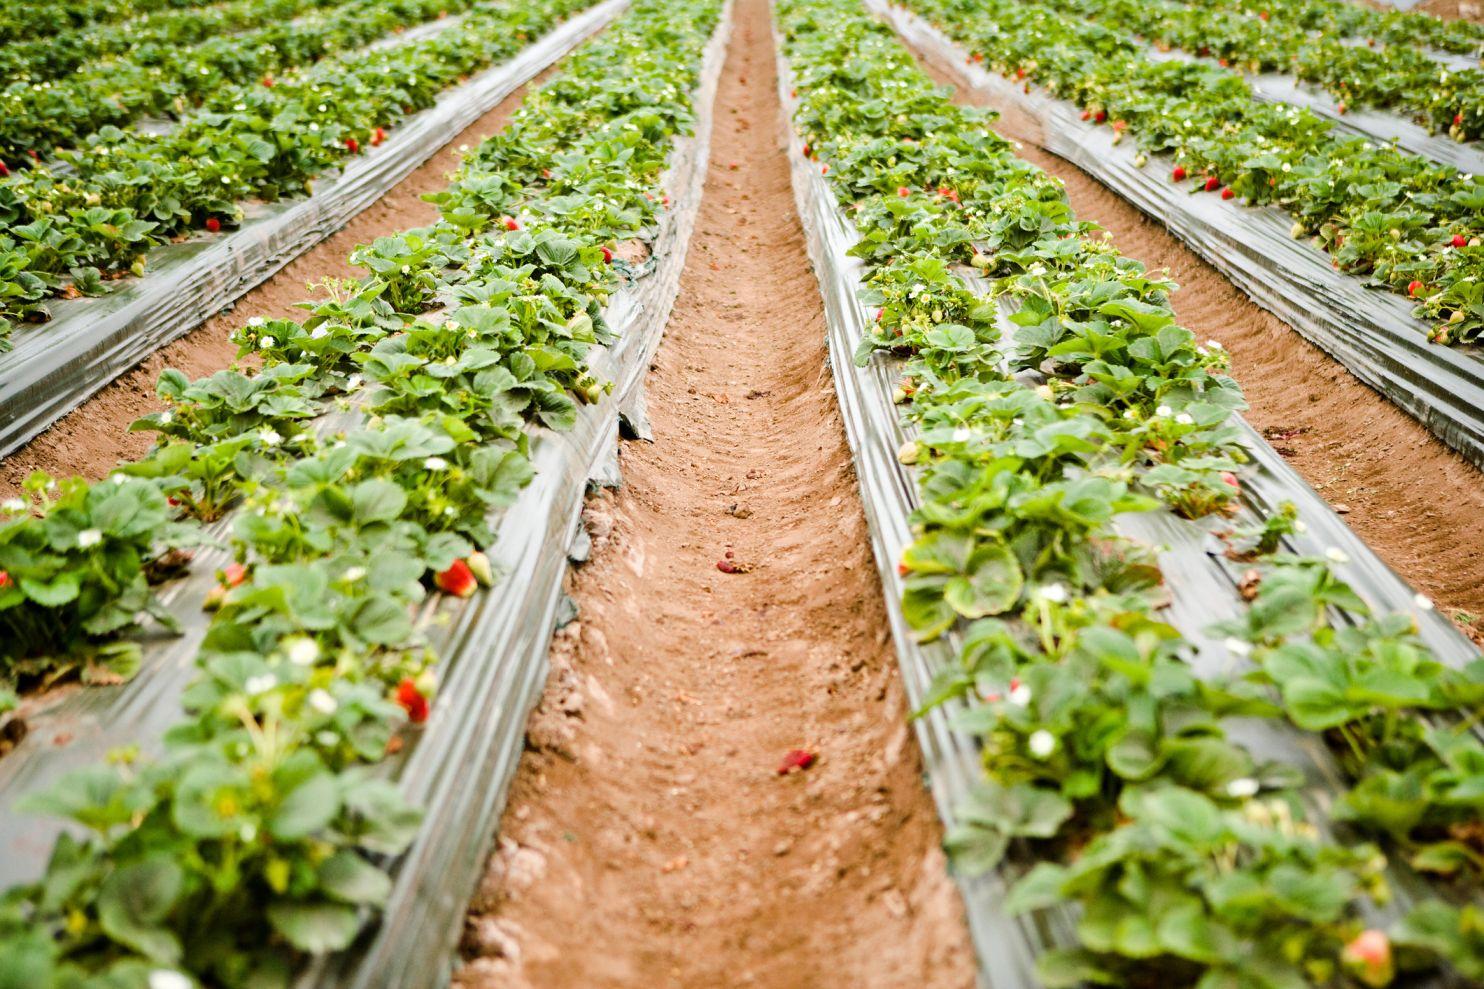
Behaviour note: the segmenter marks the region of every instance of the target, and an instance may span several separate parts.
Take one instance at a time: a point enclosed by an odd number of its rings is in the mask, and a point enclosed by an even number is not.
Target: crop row
[[[217,36],[196,45],[165,49],[157,60],[107,59],[55,81],[11,82],[0,94],[0,157],[12,170],[78,145],[105,128],[125,127],[147,115],[184,116],[228,87],[275,85],[274,73],[311,65],[335,53],[351,51],[403,27],[427,21],[444,11],[468,9],[476,0],[387,0],[346,0],[333,8],[294,20],[272,20],[273,3],[263,9],[264,26],[232,36]],[[307,0],[288,0],[285,16],[310,7]]]
[[[144,273],[146,250],[194,230],[216,231],[239,220],[243,200],[272,201],[310,191],[310,180],[381,141],[387,130],[408,114],[432,105],[440,93],[474,72],[508,57],[565,15],[587,5],[579,0],[547,0],[533,4],[485,3],[455,27],[433,37],[370,53],[356,52],[329,60],[272,86],[224,87],[170,133],[161,135],[113,130],[97,135],[85,150],[61,156],[72,168],[63,174],[43,167],[15,174],[0,187],[0,346],[15,319],[44,320],[47,297],[104,291],[99,274]],[[412,0],[433,9],[442,0]]]
[[[1293,74],[1303,81],[1323,86],[1339,103],[1340,111],[1365,106],[1406,112],[1433,133],[1445,131],[1458,141],[1477,139],[1484,131],[1484,72],[1477,68],[1453,71],[1412,47],[1400,44],[1374,48],[1346,44],[1340,39],[1280,21],[1276,22],[1248,13],[1230,13],[1188,6],[1175,0],[1138,3],[1133,0],[1049,0],[1047,8],[1081,18],[1098,21],[1198,55],[1217,59],[1222,67]]]
[[[903,615],[925,640],[956,629],[963,645],[957,663],[937,680],[930,704],[960,698],[969,708],[956,724],[981,739],[986,778],[948,838],[960,869],[1033,866],[1009,894],[1015,912],[1076,904],[1076,944],[1043,954],[1038,969],[1047,986],[1173,984],[1215,986],[1388,985],[1397,967],[1484,977],[1480,911],[1428,899],[1387,932],[1363,928],[1387,897],[1388,858],[1476,889],[1482,850],[1471,827],[1484,803],[1484,744],[1456,711],[1479,715],[1484,668],[1446,669],[1429,656],[1409,615],[1373,615],[1344,580],[1344,555],[1292,556],[1278,551],[1301,522],[1284,506],[1225,536],[1229,557],[1245,566],[1242,617],[1218,632],[1239,667],[1218,675],[1160,613],[1168,595],[1152,548],[1117,533],[1121,514],[1161,509],[1189,519],[1217,519],[1242,505],[1244,450],[1234,415],[1246,406],[1220,345],[1201,344],[1172,317],[1168,282],[1119,254],[1094,226],[1074,218],[1060,183],[1015,156],[982,110],[956,106],[924,76],[889,31],[848,0],[784,0],[779,8],[799,106],[794,122],[859,232],[865,303],[878,313],[856,356],[904,362],[897,397],[917,434],[898,454],[919,471],[913,543],[902,553]],[[1311,818],[1298,767],[1262,760],[1229,728],[1235,720],[1264,722],[1331,747],[1349,779],[1331,819]]]
[[[1441,19],[1419,11],[1379,10],[1343,0],[1216,0],[1206,7],[1249,12],[1262,18],[1331,36],[1366,41],[1376,40],[1390,44],[1422,45],[1457,54],[1484,57],[1484,26],[1461,19]]]
[[[334,5],[339,0],[277,0],[266,4],[261,0],[235,0],[210,6],[173,11],[114,24],[88,25],[29,40],[0,45],[0,71],[5,79],[26,84],[64,76],[88,62],[128,53],[129,61],[144,65],[157,65],[174,55],[173,49],[298,15],[307,10]]]
[[[17,0],[0,12],[0,43],[8,43],[20,39],[43,36],[87,25],[111,23],[158,12],[192,8],[205,5],[198,0]]]
[[[1209,64],[1154,61],[1131,35],[1021,0],[910,0],[907,4],[996,70],[1084,108],[1085,118],[1133,135],[1144,152],[1173,157],[1172,182],[1188,182],[1191,190],[1281,208],[1295,218],[1293,234],[1328,252],[1337,268],[1417,300],[1419,314],[1438,323],[1431,338],[1442,343],[1472,341],[1484,333],[1484,256],[1479,217],[1484,214],[1484,184],[1453,169],[1358,137],[1336,135],[1328,123],[1307,110],[1261,102],[1241,76]]]
[[[435,659],[419,638],[412,616],[431,588],[471,595],[492,533],[486,520],[530,479],[530,428],[562,428],[605,388],[586,371],[591,348],[610,338],[602,308],[628,268],[612,257],[618,243],[651,237],[664,205],[660,182],[675,137],[690,128],[700,56],[720,10],[717,0],[647,0],[569,61],[567,72],[529,99],[507,130],[472,151],[439,202],[439,222],[360,247],[352,258],[368,275],[330,287],[304,320],[249,321],[234,338],[263,362],[255,374],[228,370],[195,382],[166,371],[159,386],[171,409],[139,424],[161,434],[152,455],[97,484],[32,482],[33,502],[0,526],[0,628],[43,635],[55,628],[80,630],[72,642],[27,638],[27,654],[69,651],[74,659],[98,647],[84,611],[117,591],[103,571],[141,580],[141,568],[117,566],[125,556],[160,560],[166,547],[141,529],[206,518],[239,505],[232,537],[238,561],[224,571],[185,714],[156,759],[123,752],[111,764],[80,771],[31,805],[77,821],[90,837],[60,839],[43,879],[0,896],[0,973],[26,973],[25,986],[145,986],[184,970],[207,985],[285,986],[296,959],[345,947],[388,892],[388,876],[367,856],[395,854],[416,831],[418,814],[370,769],[394,750],[400,725],[429,718]],[[357,421],[324,437],[310,421],[328,407]]]

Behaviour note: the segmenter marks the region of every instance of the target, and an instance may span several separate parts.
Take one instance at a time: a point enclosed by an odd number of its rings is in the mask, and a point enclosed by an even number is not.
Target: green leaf
[[[99,924],[109,937],[160,964],[173,965],[180,960],[181,946],[176,936],[162,925],[181,893],[185,876],[181,867],[166,855],[156,855],[148,859],[116,870],[104,882],[99,892],[97,904]]]
[[[267,912],[272,927],[296,948],[312,955],[319,955],[344,949],[353,941],[361,925],[358,910],[353,906],[323,902],[303,902],[281,901],[270,905]]]
[[[342,849],[322,864],[319,871],[320,888],[331,898],[350,904],[384,905],[391,889],[391,881],[387,874],[352,850]]]

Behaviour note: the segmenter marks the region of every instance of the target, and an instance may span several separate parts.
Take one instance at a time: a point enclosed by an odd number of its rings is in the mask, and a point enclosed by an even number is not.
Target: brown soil
[[[1423,0],[1415,9],[1446,20],[1466,20],[1475,23],[1484,23],[1484,4],[1476,0]]]
[[[994,107],[1003,115],[994,128],[1004,136],[1024,143],[1017,153],[1062,180],[1076,214],[1109,230],[1119,251],[1153,269],[1167,269],[1181,288],[1171,299],[1178,319],[1202,339],[1217,339],[1231,352],[1235,375],[1251,404],[1247,418],[1392,568],[1430,597],[1479,642],[1484,636],[1484,560],[1484,477],[1412,418],[1354,377],[1322,350],[1304,340],[1287,323],[1259,306],[1160,223],[1072,164],[1044,150],[1039,123],[1010,105],[984,99],[961,85],[959,98]],[[964,81],[918,54],[921,67],[941,83],[959,86]]]
[[[857,489],[825,362],[823,314],[794,210],[783,149],[766,0],[741,0],[720,92],[712,164],[676,310],[646,386],[656,442],[622,446],[624,487],[590,500],[586,514],[595,554],[570,581],[581,619],[557,634],[546,693],[533,717],[495,855],[469,918],[459,985],[467,989],[650,987],[967,987],[973,984],[973,955],[939,845],[941,833],[910,732]],[[818,752],[817,764],[780,776],[780,760],[797,747]],[[744,573],[723,574],[716,565],[730,555]]]
[[[0,461],[0,498],[12,496],[31,472],[39,469],[56,476],[81,475],[93,481],[107,474],[119,461],[141,459],[154,443],[154,433],[127,433],[130,422],[164,406],[155,395],[155,383],[163,368],[176,368],[194,379],[232,366],[237,350],[228,338],[231,331],[253,316],[291,318],[305,315],[294,304],[311,296],[310,284],[325,278],[360,278],[364,272],[349,265],[347,258],[356,246],[396,232],[435,222],[438,209],[419,197],[447,186],[449,173],[459,167],[461,146],[474,146],[503,127],[525,97],[524,86],[474,122],[405,179],[343,227],[238,300],[234,308],[212,317],[194,330],[160,349],[138,366],[118,378],[23,447]],[[545,74],[526,86],[539,85]]]

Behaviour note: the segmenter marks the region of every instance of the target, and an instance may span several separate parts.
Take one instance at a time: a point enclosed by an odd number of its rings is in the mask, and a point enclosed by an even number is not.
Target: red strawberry
[[[910,569],[905,562],[898,562],[897,567],[897,572],[899,576],[905,578],[910,574]]]
[[[380,127],[376,127],[372,133],[370,142],[373,147],[378,146],[386,140],[386,133],[384,129]]]
[[[208,217],[205,222],[205,227],[209,232],[216,233],[221,230],[221,223],[219,219],[213,216],[214,217]]]
[[[830,166],[827,164],[821,165],[821,174],[827,174]]]
[[[6,177],[10,175],[10,171],[3,161],[0,161],[0,177]]]
[[[521,229],[520,224],[512,217],[503,217],[501,222],[505,229],[509,231],[517,231]]]
[[[1452,236],[1450,243],[1453,248],[1460,248],[1466,246],[1467,240],[1462,234],[1456,234]]]
[[[409,721],[414,724],[420,724],[426,721],[429,713],[429,703],[412,678],[405,678],[397,685],[396,702],[406,711]]]
[[[810,145],[806,143],[802,148],[802,153],[805,158],[811,157],[811,149]]]
[[[274,88],[275,82],[271,76],[265,76],[262,80],[261,84],[266,88]]]
[[[1204,187],[1205,191],[1216,191],[1221,185],[1219,178],[1215,176],[1209,176],[1204,183]]]
[[[778,775],[786,775],[804,770],[813,765],[817,757],[815,753],[804,749],[796,749],[786,752],[777,770]]]
[[[605,264],[611,264],[613,260],[614,256],[613,252],[606,246],[602,246],[601,250],[603,258]]]
[[[1347,112],[1347,107],[1344,102],[1340,102],[1337,106],[1337,110],[1338,114],[1343,115]]]
[[[1264,10],[1259,13],[1260,20],[1266,21],[1269,19],[1269,15],[1268,11]]]
[[[467,598],[473,594],[478,584],[477,578],[466,561],[460,559],[454,561],[447,569],[435,575],[434,583],[439,589],[461,598]]]
[[[1023,67],[1019,67],[1016,71],[1016,79],[1024,79],[1027,73],[1026,69]]]
[[[1220,477],[1223,482],[1234,489],[1240,490],[1240,482],[1234,473],[1227,471],[1221,473]]]
[[[481,551],[475,551],[466,560],[468,567],[481,585],[488,587],[494,585],[494,577],[491,564],[486,554]]]
[[[1370,929],[1360,934],[1344,946],[1341,955],[1342,967],[1364,985],[1375,987],[1383,987],[1389,985],[1395,974],[1391,944],[1387,935],[1382,930]]]
[[[0,589],[1,589],[11,586],[12,580],[7,571],[0,570]]]
[[[1453,126],[1461,126],[1463,122],[1463,116],[1461,112],[1460,113],[1456,113],[1453,119]]]
[[[1224,200],[1229,200],[1234,198],[1235,192],[1229,187],[1222,188],[1221,197]]]
[[[1173,168],[1172,175],[1173,181],[1178,182],[1183,181],[1186,177],[1187,173],[1184,167],[1178,165]]]
[[[359,150],[359,143],[354,137],[347,137],[344,143],[348,151],[352,154],[357,154]]]
[[[232,562],[222,568],[222,583],[230,589],[241,585],[246,579],[248,572],[247,568],[244,564],[237,562]]]
[[[897,194],[899,197],[906,198],[910,196],[910,191],[908,187],[903,186],[897,188]]]
[[[1081,120],[1086,121],[1091,118],[1091,111],[1085,110],[1081,113],[1080,118]]]
[[[1107,111],[1099,109],[1094,118],[1096,123],[1100,124],[1106,121],[1107,117]]]
[[[1413,280],[1408,284],[1407,289],[1409,296],[1416,297],[1423,291],[1424,287],[1423,283],[1419,280]]]

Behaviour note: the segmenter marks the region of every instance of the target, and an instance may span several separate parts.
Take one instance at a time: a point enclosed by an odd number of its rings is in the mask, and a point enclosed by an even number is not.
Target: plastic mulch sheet
[[[490,556],[497,573],[496,587],[466,600],[438,596],[418,621],[429,644],[440,658],[438,691],[430,718],[399,755],[383,765],[425,817],[416,841],[392,866],[394,884],[382,918],[349,951],[311,964],[296,984],[344,989],[432,989],[446,985],[469,898],[477,885],[523,745],[525,723],[545,681],[550,637],[563,615],[562,580],[589,480],[612,482],[620,414],[641,405],[642,382],[672,309],[704,186],[713,103],[730,27],[726,12],[705,53],[703,73],[695,97],[695,135],[677,140],[664,182],[671,206],[662,217],[647,267],[629,284],[611,297],[605,317],[620,339],[611,347],[592,351],[592,373],[615,383],[611,395],[580,409],[575,427],[566,432],[537,431],[530,447],[536,477],[501,515]],[[30,730],[18,747],[0,760],[0,889],[39,876],[62,823],[12,811],[17,799],[51,785],[70,769],[97,764],[111,748],[136,743],[147,754],[157,749],[160,735],[179,718],[181,692],[194,676],[193,660],[209,619],[199,605],[228,554],[221,550],[202,550],[187,577],[166,589],[163,600],[186,629],[181,636],[147,640],[142,671],[126,685],[61,691],[24,713]],[[231,515],[212,528],[230,532]]]
[[[1278,73],[1266,73],[1246,78],[1254,93],[1260,100],[1306,108],[1328,121],[1337,129],[1384,144],[1395,143],[1400,149],[1455,168],[1464,173],[1484,175],[1484,150],[1476,143],[1458,143],[1444,135],[1436,135],[1410,120],[1379,109],[1359,108],[1340,113],[1338,102],[1329,93],[1301,82],[1292,76]],[[1145,54],[1150,60],[1200,62],[1215,65],[1215,59],[1204,59],[1176,49],[1165,53],[1151,47]]]
[[[902,372],[901,362],[879,354],[864,367],[855,367],[852,355],[872,316],[858,299],[861,264],[846,253],[858,237],[817,167],[803,156],[801,139],[789,129],[790,155],[795,196],[824,300],[830,356],[843,419],[854,459],[905,688],[914,709],[923,701],[935,671],[955,662],[961,640],[953,633],[926,645],[915,641],[899,606],[905,585],[895,566],[912,537],[909,518],[918,501],[914,473],[897,462],[896,451],[915,431],[902,423],[890,396]],[[1244,478],[1247,503],[1236,523],[1251,522],[1256,510],[1291,500],[1308,526],[1308,533],[1288,539],[1287,550],[1318,555],[1335,546],[1350,556],[1342,575],[1376,611],[1415,611],[1423,638],[1443,662],[1458,665],[1477,657],[1473,645],[1436,611],[1418,611],[1411,591],[1256,433],[1242,423],[1255,466]],[[1240,611],[1240,568],[1225,558],[1213,531],[1234,521],[1189,522],[1164,511],[1120,516],[1119,531],[1156,547],[1172,600],[1161,616],[1180,629],[1194,648],[1193,668],[1210,675],[1232,672],[1240,661],[1204,631],[1213,623]],[[1002,909],[1006,891],[1020,874],[1013,865],[978,878],[956,876],[979,960],[979,984],[994,989],[1028,989],[1039,985],[1033,960],[1047,949],[1074,943],[1075,910],[1066,907],[1013,918]],[[950,725],[964,704],[957,700],[930,711],[914,723],[936,804],[948,829],[954,826],[955,809],[982,777],[977,742]],[[1332,759],[1318,739],[1276,722],[1233,722],[1227,729],[1260,758],[1280,759],[1302,768],[1310,784],[1305,799],[1319,822],[1341,783]],[[1390,876],[1396,896],[1392,906],[1368,919],[1383,926],[1431,889],[1412,873],[1394,870]],[[792,110],[788,66],[780,54],[780,99]],[[983,290],[987,283],[966,269],[959,274],[970,287]]]
[[[0,354],[0,457],[8,455],[125,371],[231,304],[377,200],[472,123],[626,9],[629,0],[604,0],[556,27],[508,61],[487,70],[441,96],[435,105],[400,124],[384,144],[357,157],[339,174],[317,179],[315,194],[304,199],[249,205],[242,227],[231,234],[167,245],[151,253],[146,277],[118,282],[107,296],[48,303],[54,318],[43,325],[18,327],[12,335],[13,350]]]
[[[1252,208],[1170,182],[1164,169],[1152,163],[1142,170],[1133,164],[1137,152],[1126,144],[1113,146],[1111,130],[1081,122],[1077,110],[1038,91],[1027,94],[1007,80],[965,63],[963,50],[922,19],[877,0],[866,0],[869,7],[888,21],[918,51],[993,102],[1013,105],[1041,123],[1046,149],[1073,163],[1164,224],[1259,304],[1271,311],[1369,385],[1418,420],[1475,465],[1484,467],[1484,368],[1479,349],[1431,345],[1426,340],[1430,325],[1413,317],[1409,300],[1334,270],[1326,254],[1290,236],[1291,219],[1276,208]]]

